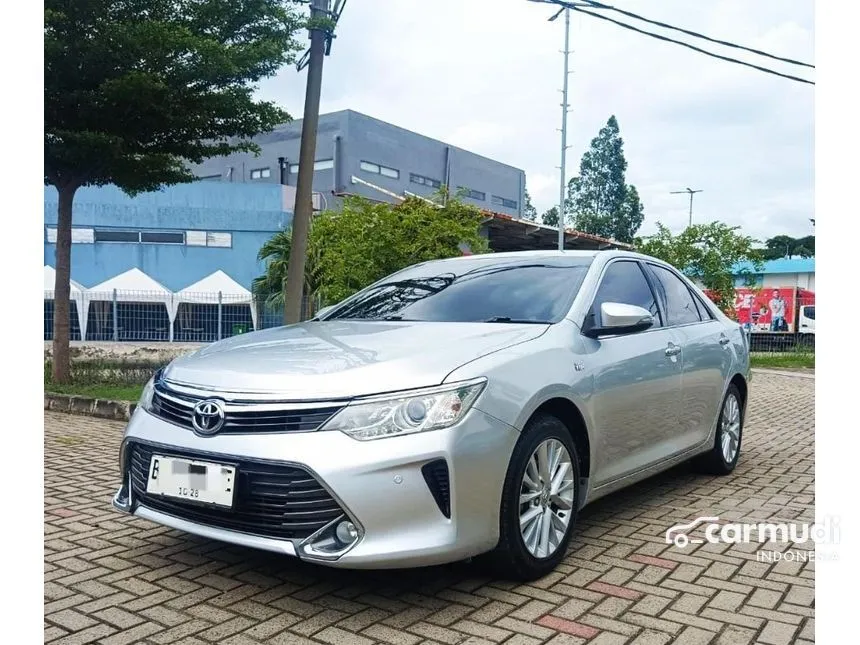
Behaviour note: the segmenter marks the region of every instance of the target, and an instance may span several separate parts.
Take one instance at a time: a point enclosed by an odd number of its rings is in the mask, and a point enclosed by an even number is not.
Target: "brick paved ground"
[[[753,545],[692,545],[683,550],[665,545],[664,532],[668,526],[706,514],[732,521],[813,521],[814,380],[757,375],[741,461],[735,474],[727,478],[704,477],[682,466],[585,509],[566,560],[552,575],[530,585],[518,585],[483,578],[467,564],[407,572],[345,572],[305,565],[297,561],[201,539],[117,513],[109,505],[117,484],[117,453],[122,426],[117,423],[53,413],[45,414],[45,641],[57,643],[170,643],[235,645],[324,643],[337,645],[530,644],[657,645],[670,642],[687,644],[806,643],[814,638],[814,563],[758,563]]]

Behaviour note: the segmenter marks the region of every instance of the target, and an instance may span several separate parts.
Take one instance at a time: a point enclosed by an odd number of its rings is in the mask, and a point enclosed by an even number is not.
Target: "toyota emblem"
[[[223,425],[225,418],[224,410],[221,402],[214,399],[207,399],[199,402],[194,406],[192,413],[192,425],[197,433],[203,435],[212,435],[218,432]]]

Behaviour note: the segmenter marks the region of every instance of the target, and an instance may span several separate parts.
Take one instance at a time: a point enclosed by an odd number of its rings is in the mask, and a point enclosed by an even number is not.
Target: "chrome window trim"
[[[584,336],[585,320],[592,310],[598,293],[606,273],[612,265],[621,262],[632,262],[638,265],[645,281],[651,291],[661,317],[661,325],[644,330],[635,334],[637,335],[669,329],[669,327],[662,324],[662,307],[647,274],[642,267],[642,262],[638,257],[630,256],[621,256],[616,258],[611,259],[604,264],[598,277],[594,288],[589,297],[589,303],[585,310],[581,324],[576,325],[580,328],[580,334]],[[622,336],[628,336],[631,334],[614,334],[603,336],[599,340],[621,337]]]
[[[589,296],[588,305],[585,309],[582,319],[577,325],[580,330],[580,335],[585,336],[583,331],[585,319],[593,307],[596,296],[603,281],[606,272],[612,264],[625,261],[639,264],[645,278],[652,290],[659,311],[665,316],[662,305],[654,290],[654,286],[650,284],[651,279],[643,265],[654,265],[668,270],[678,277],[678,272],[670,265],[649,260],[644,260],[640,257],[632,255],[622,255],[609,260],[604,264],[596,281],[595,287]],[[635,335],[647,334],[661,331],[679,329],[696,325],[707,324],[720,321],[714,315],[711,319],[673,325],[664,324],[659,327],[655,327],[635,333]],[[600,341],[629,335],[631,334],[615,334],[601,337]],[[696,293],[689,289],[686,278],[679,276],[694,298],[696,297]]]
[[[712,309],[706,302],[702,301],[691,287],[687,278],[670,265],[647,260],[642,263],[649,266],[655,266],[663,269],[674,275],[684,284],[694,301],[699,301],[706,309],[711,317],[707,320],[702,320],[674,325],[667,326],[667,328],[676,328],[685,327],[693,325],[709,323],[718,320]]]

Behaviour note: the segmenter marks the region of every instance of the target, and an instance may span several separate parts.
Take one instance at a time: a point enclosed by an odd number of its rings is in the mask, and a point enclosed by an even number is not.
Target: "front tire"
[[[723,400],[715,434],[714,444],[710,451],[699,457],[695,462],[699,470],[708,474],[721,475],[730,474],[735,468],[739,460],[743,431],[743,400],[737,387],[731,383]]]
[[[541,415],[534,418],[527,424],[512,454],[503,489],[500,513],[500,539],[496,548],[481,558],[494,574],[510,579],[528,581],[539,578],[551,572],[565,556],[570,541],[580,502],[579,457],[567,427],[556,416]]]

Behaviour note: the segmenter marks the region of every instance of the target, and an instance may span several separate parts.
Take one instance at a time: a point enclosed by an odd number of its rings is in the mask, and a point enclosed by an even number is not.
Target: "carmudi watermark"
[[[728,544],[771,543],[810,546],[802,549],[759,551],[757,557],[761,562],[830,560],[837,559],[835,553],[831,552],[824,553],[816,551],[815,546],[823,544],[837,544],[840,540],[838,517],[826,516],[821,523],[743,523],[721,522],[719,517],[704,516],[690,522],[673,526],[666,531],[665,537],[666,543],[682,549],[691,544],[716,543]]]

